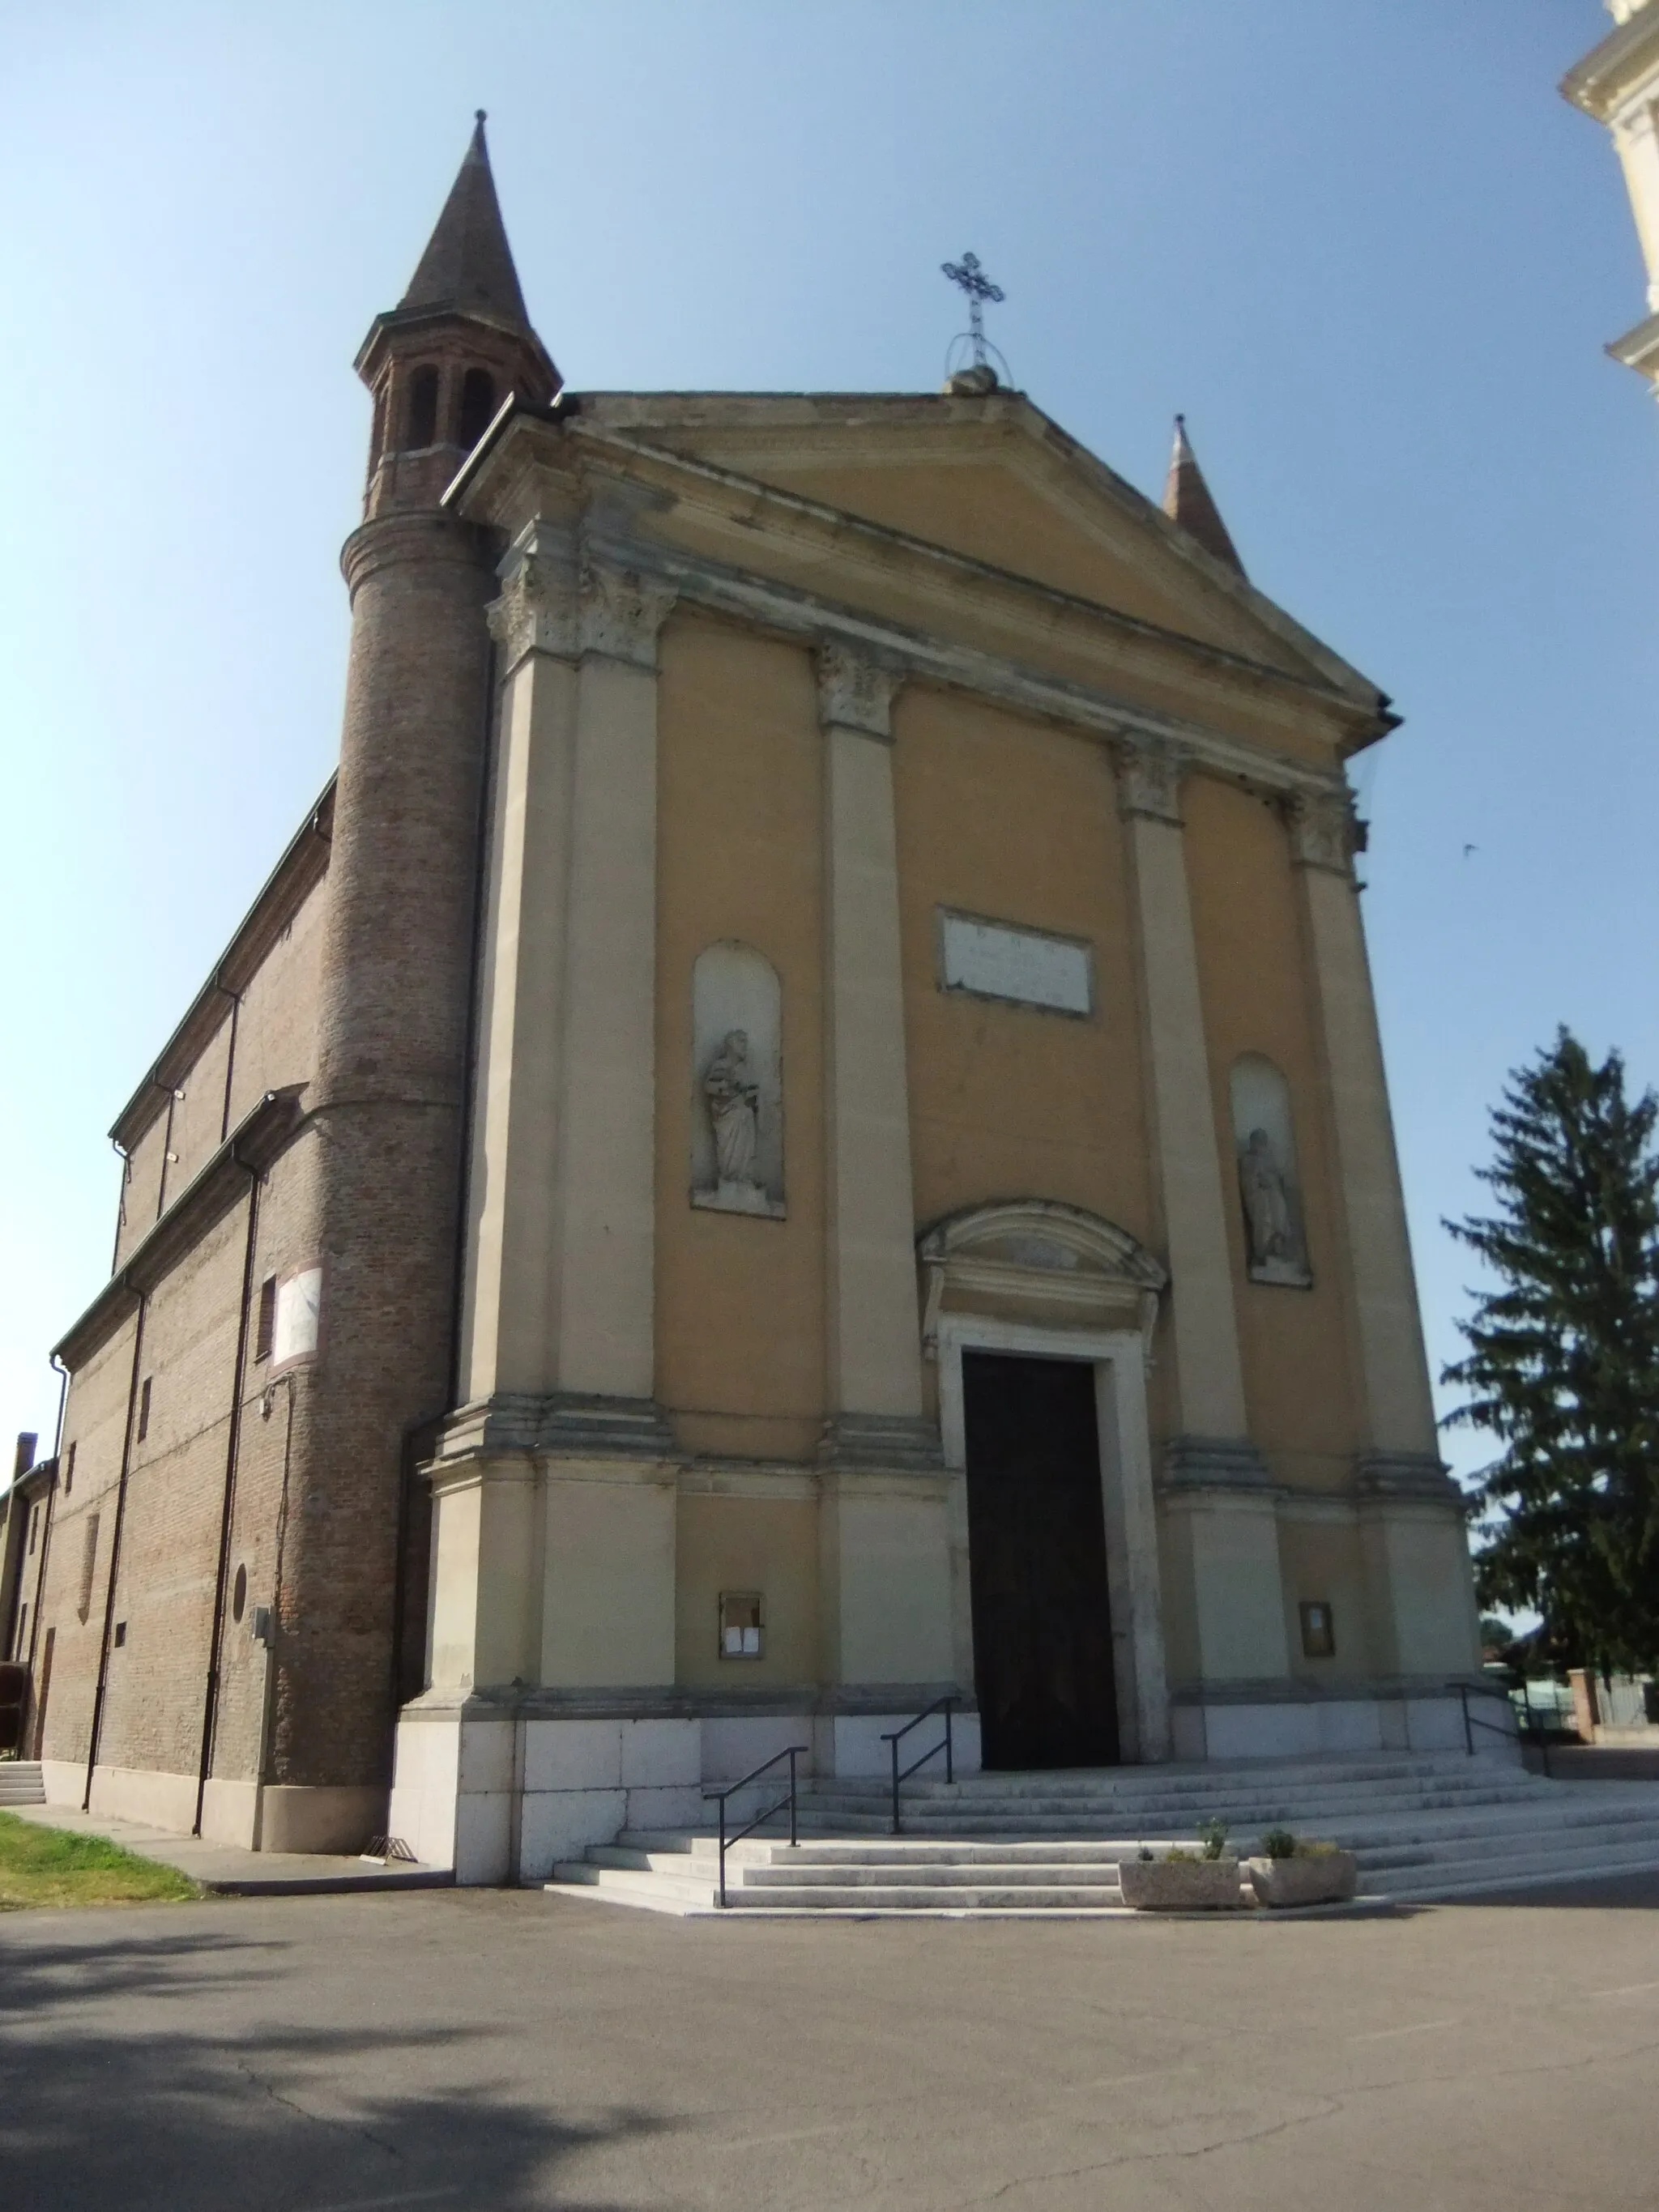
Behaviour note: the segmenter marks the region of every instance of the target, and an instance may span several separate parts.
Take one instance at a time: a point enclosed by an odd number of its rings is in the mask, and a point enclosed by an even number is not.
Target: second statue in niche
[[[740,1029],[729,1032],[703,1076],[703,1091],[708,1105],[717,1168],[717,1185],[722,1195],[738,1196],[742,1191],[759,1188],[754,1170],[758,1134],[759,1089],[750,1079],[747,1034]]]
[[[697,1207],[780,1218],[784,1215],[780,987],[775,970],[755,948],[727,939],[705,948],[693,967],[691,1203]]]
[[[1232,1071],[1231,1097],[1249,1277],[1255,1282],[1305,1289],[1311,1282],[1296,1162],[1289,1087],[1281,1072],[1261,1054],[1242,1055]]]

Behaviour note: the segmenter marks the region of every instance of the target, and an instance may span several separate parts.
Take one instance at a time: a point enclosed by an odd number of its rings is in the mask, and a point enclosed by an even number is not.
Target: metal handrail
[[[1541,1724],[1534,1721],[1525,1679],[1522,1682],[1522,1694],[1527,1714],[1527,1727],[1524,1732],[1484,1719],[1470,1711],[1470,1686],[1462,1681],[1447,1686],[1457,1689],[1462,1704],[1468,1755],[1474,1755],[1474,1729],[1478,1727],[1503,1738],[1507,1741],[1536,1741],[1545,1776],[1550,1778],[1548,1741]],[[1499,1698],[1512,1712],[1512,1699],[1508,1692],[1496,1690],[1480,1690],[1474,1694]]]
[[[900,1784],[943,1750],[945,1759],[945,1780],[953,1783],[952,1709],[960,1698],[954,1693],[948,1693],[934,1701],[897,1730],[884,1733],[881,1740],[889,1742],[891,1764],[891,1834],[896,1837],[901,1835],[900,1803]],[[945,1721],[945,1737],[900,1772],[898,1746],[901,1740],[926,1719],[942,1711]]]
[[[721,1789],[706,1789],[702,1792],[705,1800],[716,1799],[719,1806],[719,1863],[718,1901],[720,1909],[727,1908],[726,1865],[727,1849],[748,1837],[763,1822],[787,1807],[790,1824],[789,1844],[793,1849],[798,1843],[797,1777],[796,1759],[805,1753],[809,1747],[795,1744],[774,1755],[738,1780]],[[787,1795],[757,1815],[745,1826],[729,1837],[726,1831],[726,1801],[787,1759],[789,1763],[789,1779]]]

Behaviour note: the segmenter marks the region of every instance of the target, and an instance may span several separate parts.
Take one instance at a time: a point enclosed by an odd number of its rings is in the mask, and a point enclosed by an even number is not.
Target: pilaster
[[[541,518],[521,532],[503,564],[490,622],[502,668],[470,1207],[471,1238],[465,1346],[467,1400],[625,1401],[648,1417],[654,1378],[654,1099],[657,639],[674,598],[671,587],[592,554],[567,520]]]
[[[1352,866],[1357,832],[1346,788],[1292,799],[1285,812],[1301,893],[1353,1304],[1354,1331],[1364,1405],[1363,1450],[1419,1465],[1432,1475],[1438,1468],[1437,1438],[1371,984]]]
[[[890,712],[896,679],[883,665],[842,643],[826,643],[818,648],[819,707],[824,742],[827,1226],[830,1404],[833,1431],[868,1431],[870,1416],[886,1425],[921,1423],[922,1398]]]
[[[1221,1169],[1187,876],[1179,793],[1187,757],[1173,746],[1124,744],[1117,752],[1119,803],[1126,830],[1134,891],[1144,1042],[1149,1074],[1154,1153],[1169,1256],[1179,1434],[1188,1439],[1222,1440],[1242,1449],[1247,1421]]]
[[[674,596],[670,586],[607,565],[584,562],[581,580],[582,641],[573,763],[556,1264],[559,1388],[567,1390],[649,1399],[654,1382],[654,1091],[657,799],[657,645]]]

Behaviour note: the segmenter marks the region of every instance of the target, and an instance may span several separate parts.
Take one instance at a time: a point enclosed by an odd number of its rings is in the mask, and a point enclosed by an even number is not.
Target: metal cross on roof
[[[947,279],[962,289],[969,300],[970,333],[975,367],[982,368],[986,364],[986,343],[983,329],[982,302],[1002,302],[1006,295],[986,276],[978,258],[971,251],[964,253],[960,263],[945,263],[940,266]]]

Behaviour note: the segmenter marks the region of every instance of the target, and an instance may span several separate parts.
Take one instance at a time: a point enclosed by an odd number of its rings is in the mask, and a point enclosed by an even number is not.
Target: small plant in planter
[[[1357,1865],[1352,1855],[1329,1841],[1297,1838],[1290,1829],[1277,1827],[1265,1832],[1247,1866],[1256,1901],[1262,1905],[1283,1907],[1345,1901],[1353,1897],[1357,1887]]]
[[[1210,1820],[1200,1825],[1200,1850],[1174,1844],[1159,1857],[1143,1844],[1134,1859],[1120,1862],[1119,1875],[1125,1903],[1139,1911],[1231,1910],[1244,1903],[1237,1856],[1224,1856],[1227,1832],[1224,1823]]]

